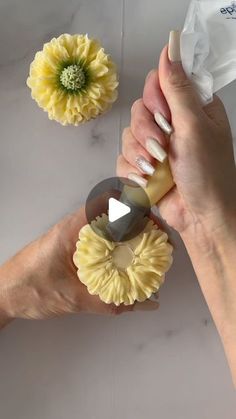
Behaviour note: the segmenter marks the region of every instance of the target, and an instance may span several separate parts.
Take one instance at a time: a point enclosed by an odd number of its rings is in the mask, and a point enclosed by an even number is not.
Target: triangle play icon
[[[131,208],[128,206],[122,203],[114,198],[109,198],[108,205],[108,214],[109,222],[113,222],[123,217],[131,212]]]

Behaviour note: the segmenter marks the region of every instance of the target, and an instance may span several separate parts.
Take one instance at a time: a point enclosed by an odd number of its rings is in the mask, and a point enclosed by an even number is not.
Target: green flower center
[[[86,75],[84,70],[82,66],[77,64],[72,64],[63,69],[63,70],[60,75],[60,81],[63,86],[68,90],[73,91],[77,91],[83,88],[86,83]]]

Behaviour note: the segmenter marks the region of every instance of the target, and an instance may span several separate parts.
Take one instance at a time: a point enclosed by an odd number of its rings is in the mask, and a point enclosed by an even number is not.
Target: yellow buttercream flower
[[[87,35],[74,35],[64,34],[54,39],[44,45],[43,50],[36,53],[34,60],[31,64],[29,76],[27,80],[27,84],[30,88],[32,97],[44,111],[47,111],[50,119],[54,119],[64,125],[71,124],[76,125],[89,120],[108,110],[117,97],[117,88],[118,84],[116,68],[110,57],[106,54],[97,40],[89,39]]]
[[[122,243],[112,242],[101,236],[101,232],[104,231],[109,219],[106,214],[92,222],[92,227],[88,224],[81,229],[79,235],[79,240],[76,244],[76,250],[73,257],[74,263],[78,269],[78,275],[81,282],[86,285],[90,294],[99,296],[101,300],[107,303],[113,303],[118,306],[123,303],[128,306],[136,301],[144,301],[157,291],[164,280],[165,274],[172,264],[172,254],[173,248],[168,242],[168,235],[162,231],[150,220],[147,224],[143,232],[133,239]],[[95,233],[99,230],[100,235]]]

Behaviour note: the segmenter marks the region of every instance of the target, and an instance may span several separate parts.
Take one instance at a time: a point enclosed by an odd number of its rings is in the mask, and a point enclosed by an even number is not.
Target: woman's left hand
[[[121,305],[118,307],[113,304],[106,304],[100,300],[98,296],[93,296],[88,293],[86,286],[81,283],[78,277],[76,268],[72,260],[79,231],[87,223],[84,208],[65,218],[57,224],[47,233],[26,247],[0,268],[0,328],[10,320],[15,318],[38,319],[43,319],[71,313],[85,312],[116,315],[124,312],[138,310],[153,310],[158,308],[158,303],[147,301],[130,306]]]

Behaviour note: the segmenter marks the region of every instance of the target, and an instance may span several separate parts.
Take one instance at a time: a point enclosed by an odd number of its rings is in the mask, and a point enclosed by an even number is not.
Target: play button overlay
[[[131,212],[131,208],[114,198],[109,198],[108,205],[108,216],[109,222],[113,222],[123,217]]]
[[[126,178],[118,177],[113,177],[104,180],[95,185],[88,195],[85,208],[87,220],[96,234],[111,241],[121,242],[129,240],[135,237],[143,231],[148,221],[151,207],[149,199],[144,189],[140,187],[137,183]],[[98,224],[93,222],[97,217],[101,217],[105,213],[108,217],[108,224],[103,228],[98,228]]]

